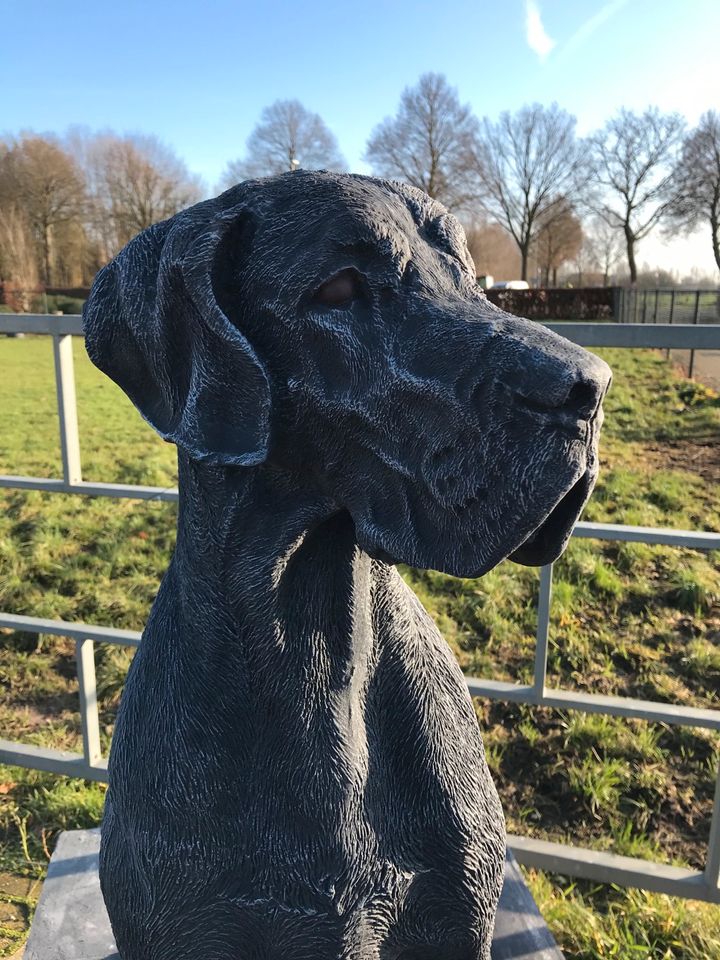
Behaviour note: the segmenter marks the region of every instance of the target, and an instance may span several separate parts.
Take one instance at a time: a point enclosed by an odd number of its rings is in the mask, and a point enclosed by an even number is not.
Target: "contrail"
[[[575,49],[588,40],[588,39],[598,28],[627,4],[628,0],[609,0],[600,10],[581,25],[563,46],[563,54],[570,52]]]

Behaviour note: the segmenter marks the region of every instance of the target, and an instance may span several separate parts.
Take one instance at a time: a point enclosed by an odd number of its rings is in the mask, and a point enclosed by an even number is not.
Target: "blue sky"
[[[518,108],[525,103],[556,101],[577,116],[580,134],[598,127],[622,105],[639,110],[652,102],[664,110],[680,110],[692,124],[705,109],[720,108],[720,71],[717,52],[720,33],[720,0],[536,0],[433,0],[367,0],[363,3],[314,0],[253,3],[236,0],[147,0],[58,2],[54,0],[0,0],[3,41],[0,53],[0,134],[26,130],[63,132],[72,125],[152,133],[169,143],[212,189],[227,161],[243,154],[245,141],[264,107],[279,98],[296,97],[322,117],[335,134],[352,169],[367,170],[361,158],[369,132],[384,116],[395,112],[401,91],[427,69],[444,73],[480,117]],[[672,263],[711,263],[700,244],[673,245]],[[649,240],[641,250],[641,259],[664,262],[661,245]]]

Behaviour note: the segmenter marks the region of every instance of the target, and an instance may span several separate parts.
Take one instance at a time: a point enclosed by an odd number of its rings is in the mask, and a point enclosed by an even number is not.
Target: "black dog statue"
[[[478,578],[506,557],[537,566],[559,557],[596,480],[601,404],[611,375],[604,362],[546,329],[495,309],[480,291],[461,227],[441,206],[417,189],[368,177],[304,171],[243,183],[139,234],[98,276],[84,314],[87,348],[93,361],[122,387],[156,431],[178,446],[180,498],[176,550],[160,589],[125,686],[110,757],[110,784],[102,829],[101,884],[122,960],[485,960],[489,955],[505,850],[504,822],[463,674],[434,624],[393,567],[398,562]]]

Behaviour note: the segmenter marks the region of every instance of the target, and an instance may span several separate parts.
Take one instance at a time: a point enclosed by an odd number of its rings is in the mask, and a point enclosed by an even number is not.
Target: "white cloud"
[[[543,25],[539,6],[535,0],[526,0],[526,38],[529,46],[543,62],[555,46],[555,41],[549,37]]]

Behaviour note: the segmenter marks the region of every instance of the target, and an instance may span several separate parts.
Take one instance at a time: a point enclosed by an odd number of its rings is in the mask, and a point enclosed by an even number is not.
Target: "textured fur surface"
[[[128,677],[113,739],[101,855],[102,889],[122,960],[486,960],[503,872],[504,825],[470,699],[459,667],[433,623],[392,566],[396,562],[478,577],[505,557],[540,564],[558,557],[596,478],[600,404],[610,378],[605,363],[539,326],[501,313],[479,291],[460,226],[442,207],[420,192],[391,182],[350,175],[300,172],[240,185],[143,232],[97,278],[84,314],[90,357],[123,388],[154,427],[179,448],[180,493],[177,546]]]

